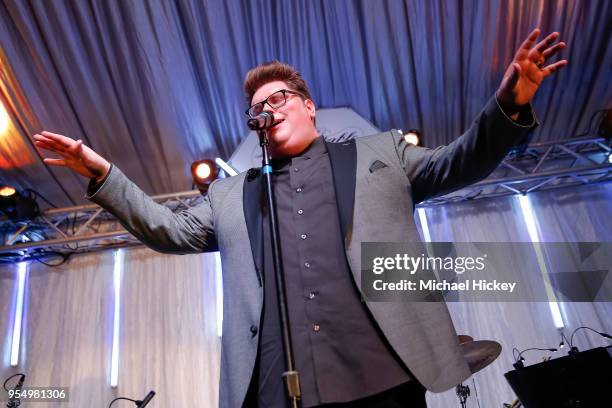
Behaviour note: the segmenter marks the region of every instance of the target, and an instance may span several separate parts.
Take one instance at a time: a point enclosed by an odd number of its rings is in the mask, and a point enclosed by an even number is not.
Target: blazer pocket
[[[369,172],[372,173],[373,173],[378,170],[389,167],[386,164],[379,160],[374,160],[376,161],[372,162],[369,168]]]
[[[381,162],[382,166],[377,164],[375,167],[373,162],[371,167],[374,165],[375,169],[366,174],[363,180],[366,183],[374,190],[390,188],[404,187],[410,185],[408,178],[402,171],[394,167],[388,166]]]

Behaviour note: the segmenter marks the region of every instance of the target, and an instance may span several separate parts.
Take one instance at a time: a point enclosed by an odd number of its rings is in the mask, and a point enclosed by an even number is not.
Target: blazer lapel
[[[263,232],[262,225],[263,221],[262,210],[263,188],[263,180],[260,169],[250,169],[245,178],[243,189],[243,208],[253,257],[260,286],[262,285],[263,246]]]
[[[356,171],[357,157],[355,139],[344,142],[336,143],[326,142],[331,165],[341,226],[343,236],[345,239],[352,226],[356,181]]]

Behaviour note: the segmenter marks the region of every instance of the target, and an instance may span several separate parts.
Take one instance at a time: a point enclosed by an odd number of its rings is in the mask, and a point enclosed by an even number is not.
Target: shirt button
[[[300,187],[299,186],[296,190],[297,194],[298,193],[302,192],[302,188]]]
[[[299,237],[303,240],[305,240],[307,237],[307,235],[305,234],[303,234]]]
[[[294,167],[294,172],[298,172],[299,170],[300,169],[296,167],[295,169]]]
[[[257,335],[258,330],[257,326],[253,325],[250,327],[250,331],[252,335],[252,337],[253,337]]]
[[[304,209],[300,209],[296,212],[300,215],[302,215],[304,211],[302,210]]]
[[[304,262],[304,266],[307,268],[310,268],[311,266],[312,265],[308,262]]]
[[[320,330],[320,325],[318,324],[314,324],[313,327],[313,331],[315,332],[319,332]]]

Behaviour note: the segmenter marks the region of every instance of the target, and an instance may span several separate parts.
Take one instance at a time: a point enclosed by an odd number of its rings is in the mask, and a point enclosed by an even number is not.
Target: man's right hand
[[[66,167],[83,176],[88,178],[93,179],[97,182],[101,181],[107,175],[110,170],[110,163],[105,159],[87,146],[83,144],[82,140],[77,140],[61,135],[45,131],[33,136],[36,146],[57,154],[63,158],[59,159],[49,158],[44,158],[44,163],[56,166]]]

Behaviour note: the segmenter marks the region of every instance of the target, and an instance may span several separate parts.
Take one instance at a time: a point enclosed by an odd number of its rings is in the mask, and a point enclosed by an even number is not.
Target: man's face
[[[315,108],[314,103],[310,100],[305,101],[298,95],[286,93],[286,104],[276,109],[272,108],[266,103],[263,110],[273,113],[276,121],[280,123],[270,129],[268,133],[270,144],[270,152],[273,158],[283,158],[292,157],[299,154],[305,150],[318,135],[313,120],[315,113]],[[272,94],[283,89],[291,90],[285,82],[281,81],[274,81],[261,86],[254,94],[251,103],[254,104],[262,101]]]

